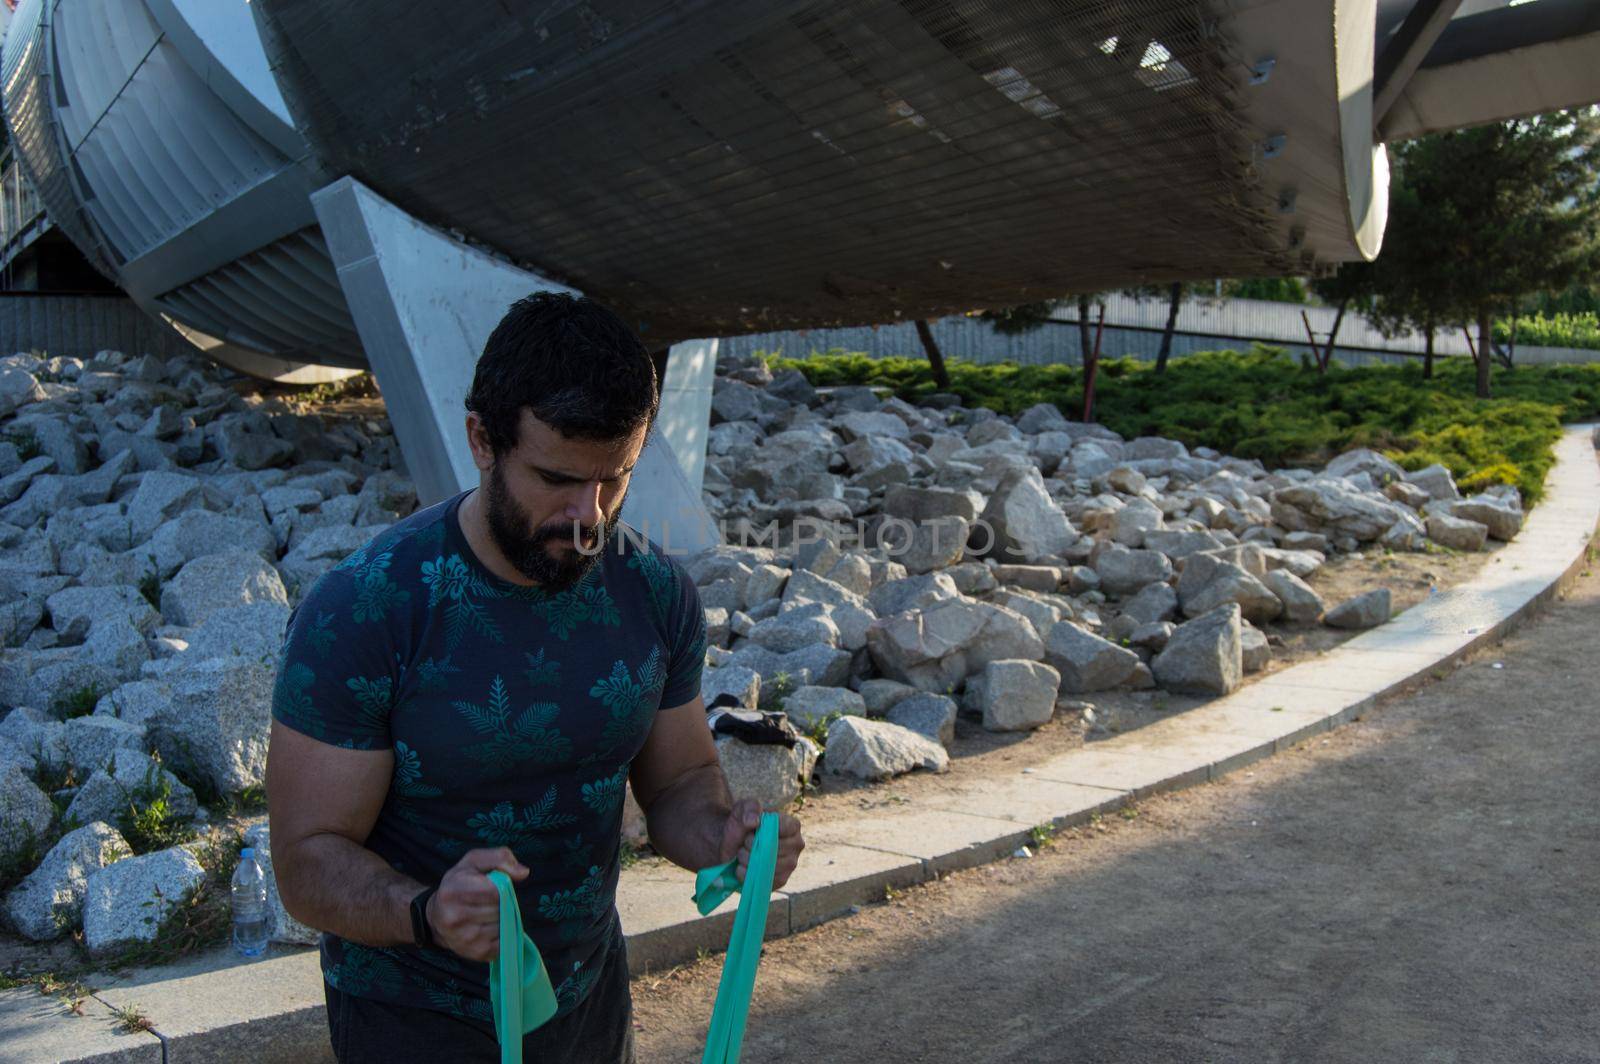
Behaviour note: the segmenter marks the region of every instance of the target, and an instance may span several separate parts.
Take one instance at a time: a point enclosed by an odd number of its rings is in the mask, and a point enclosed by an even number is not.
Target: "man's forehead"
[[[519,456],[542,471],[580,480],[607,479],[629,472],[636,463],[646,434],[641,430],[621,440],[605,441],[569,438],[525,411],[521,427]]]

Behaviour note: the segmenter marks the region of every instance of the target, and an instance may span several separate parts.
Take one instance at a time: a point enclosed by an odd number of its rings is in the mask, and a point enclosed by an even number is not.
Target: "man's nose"
[[[569,520],[577,522],[581,528],[593,528],[599,523],[603,515],[600,498],[602,488],[599,480],[585,483],[576,489],[576,495],[567,505],[566,515]]]

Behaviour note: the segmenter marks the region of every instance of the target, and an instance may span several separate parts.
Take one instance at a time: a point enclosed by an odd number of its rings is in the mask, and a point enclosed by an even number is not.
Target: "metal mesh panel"
[[[352,173],[427,222],[463,231],[530,266],[629,310],[653,341],[758,330],[876,322],[1028,301],[1071,291],[1194,276],[1261,274],[1298,268],[1261,214],[1236,103],[1244,72],[1204,4],[1191,0],[884,0],[848,4],[745,2],[413,5],[402,18],[380,0],[257,0],[253,6],[295,119],[331,172]]]

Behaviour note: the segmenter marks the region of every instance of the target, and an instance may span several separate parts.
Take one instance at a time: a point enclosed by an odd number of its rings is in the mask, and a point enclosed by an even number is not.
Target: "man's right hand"
[[[530,870],[519,862],[508,847],[470,850],[443,877],[440,886],[427,903],[427,916],[435,942],[467,959],[486,962],[497,959],[499,947],[499,892],[486,874],[495,869],[503,870],[515,883],[527,877]]]

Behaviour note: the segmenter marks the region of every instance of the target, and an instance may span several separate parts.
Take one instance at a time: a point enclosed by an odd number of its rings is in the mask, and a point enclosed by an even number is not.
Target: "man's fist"
[[[761,804],[752,798],[735,802],[724,829],[720,860],[726,862],[738,857],[737,878],[743,884],[747,871],[755,834],[762,816]],[[781,888],[794,870],[804,845],[800,823],[793,815],[779,813],[778,851],[773,883],[773,890]]]
[[[515,882],[528,877],[529,869],[519,863],[509,847],[471,849],[443,877],[439,889],[429,898],[426,914],[435,942],[466,959],[488,962],[499,958],[499,892],[486,873],[496,869],[502,870]]]

